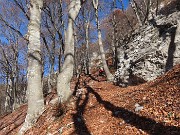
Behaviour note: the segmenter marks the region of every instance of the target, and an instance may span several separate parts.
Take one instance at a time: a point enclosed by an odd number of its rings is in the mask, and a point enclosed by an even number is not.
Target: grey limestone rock
[[[131,79],[133,79],[132,76],[139,78],[144,81],[149,81],[154,79],[163,74],[170,69],[175,65],[180,63],[180,44],[175,44],[174,41],[177,25],[177,20],[180,20],[180,11],[177,11],[167,16],[158,16],[154,19],[152,24],[147,24],[134,31],[134,33],[132,33],[132,36],[120,44],[119,45],[118,49],[119,55],[118,53],[119,63],[119,68],[115,73],[114,79],[114,83],[121,86],[126,86],[132,83]]]

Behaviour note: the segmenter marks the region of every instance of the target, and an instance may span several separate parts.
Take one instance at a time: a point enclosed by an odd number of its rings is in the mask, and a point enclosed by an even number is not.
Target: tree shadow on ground
[[[180,129],[179,127],[171,126],[165,126],[161,123],[157,123],[155,120],[148,118],[147,118],[143,116],[139,116],[139,115],[121,107],[118,107],[107,101],[104,101],[97,92],[94,91],[91,87],[87,85],[86,87],[88,92],[88,93],[92,93],[96,98],[97,101],[104,106],[106,110],[108,110],[112,112],[112,116],[114,117],[123,119],[125,122],[131,125],[136,127],[137,128],[142,130],[149,134],[154,135],[176,135],[180,134]]]
[[[75,85],[74,92],[73,91],[73,96],[75,96],[78,89],[79,89],[80,85],[80,76],[79,74],[78,80]]]
[[[86,106],[88,102],[89,98],[89,93],[87,92],[85,96],[85,100],[84,98],[83,103],[80,104],[81,98],[82,97],[78,97],[77,101],[76,102],[76,109],[77,111],[74,115],[73,113],[73,117],[74,125],[76,130],[75,132],[80,135],[91,135],[89,130],[88,129],[86,125],[85,120],[83,116],[85,109]]]
[[[74,115],[73,113],[73,118],[75,129],[75,133],[79,135],[91,135],[91,134],[86,124],[85,118],[83,117],[86,105],[87,105],[89,99],[89,95],[90,93],[94,95],[97,101],[105,107],[105,109],[112,112],[112,116],[116,118],[120,118],[124,120],[127,123],[137,128],[142,130],[147,133],[151,135],[179,135],[180,133],[180,128],[175,126],[166,126],[162,124],[164,123],[159,123],[154,120],[150,118],[144,117],[146,116],[141,116],[135,113],[124,108],[120,107],[114,105],[108,101],[103,100],[99,94],[93,90],[94,89],[85,83],[87,82],[84,82],[87,92],[82,102],[82,96],[79,96],[76,102],[76,107],[77,111]],[[80,83],[77,83],[77,87],[78,85]]]
[[[92,76],[93,75],[88,75],[92,80],[100,82],[105,81],[107,81],[106,76],[102,75]]]
[[[87,127],[85,123],[85,120],[83,116],[85,109],[86,106],[88,102],[89,98],[89,93],[87,92],[85,96],[85,100],[84,98],[83,103],[79,103],[81,102],[82,95],[80,95],[76,94],[78,93],[78,89],[80,88],[80,75],[78,78],[77,84],[76,82],[75,88],[73,94],[74,96],[77,95],[79,96],[76,98],[78,98],[76,102],[76,111],[77,111],[74,115],[73,113],[73,118],[75,129],[76,129],[75,132],[76,133],[80,135],[91,135],[90,132]]]
[[[90,74],[89,76],[92,80],[100,82],[99,81],[99,79],[98,78],[93,76]]]

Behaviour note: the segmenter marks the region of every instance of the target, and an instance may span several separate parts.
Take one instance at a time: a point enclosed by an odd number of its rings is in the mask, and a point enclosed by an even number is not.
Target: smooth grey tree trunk
[[[81,7],[81,1],[79,0],[70,0],[70,3],[68,7],[68,27],[66,32],[65,41],[65,46],[64,57],[65,57],[63,66],[61,71],[59,75],[58,74],[57,85],[57,92],[59,97],[59,101],[60,103],[64,103],[67,101],[68,101],[72,94],[72,92],[70,89],[70,82],[72,78],[73,74],[74,62],[74,32],[73,25],[76,18],[78,14]]]
[[[12,45],[12,49],[14,54],[13,58],[14,56],[13,60],[14,59],[13,74],[12,80],[13,86],[12,84],[13,88],[13,101],[14,99],[13,106],[13,110],[15,110],[17,105],[18,105],[19,101],[17,100],[21,100],[17,98],[18,83],[18,79],[19,81],[18,76],[19,76],[18,73],[19,75],[18,64],[18,55],[19,57],[18,48],[18,43],[17,41],[13,47]]]
[[[31,3],[30,10],[30,20],[28,28],[29,37],[28,52],[28,68],[27,81],[28,85],[27,87],[28,107],[27,114],[25,120],[25,121],[18,134],[20,135],[22,134],[30,128],[31,128],[34,123],[36,122],[38,117],[43,113],[44,109],[44,104],[42,86],[42,75],[41,77],[42,67],[41,52],[40,33],[41,13],[41,9],[43,5],[43,0],[31,0],[30,3]]]
[[[90,20],[86,21],[85,26],[85,31],[86,35],[85,33],[86,37],[85,36],[86,43],[86,74],[90,74],[90,65],[89,61],[90,63],[89,50],[89,29],[90,21],[88,21]]]
[[[112,25],[113,25],[112,36],[112,45],[114,56],[114,63],[113,63],[116,69],[118,68],[118,56],[117,51],[118,39],[117,35],[118,35],[116,28],[117,29],[116,17],[115,12],[113,12]],[[113,7],[115,10],[116,6],[116,0],[113,0]],[[120,0],[121,4],[123,2]],[[122,7],[124,7],[123,5]]]
[[[51,46],[52,46],[51,51],[51,53],[49,55],[49,61],[50,65],[49,69],[48,82],[48,93],[51,93],[53,88],[53,79],[54,73],[55,59],[55,34],[53,34],[52,37],[53,42]]]
[[[59,74],[61,71],[62,62],[62,58],[64,51],[64,45],[63,36],[58,36],[61,37],[60,41],[61,45],[59,55]],[[63,19],[62,18],[62,17],[60,17],[61,27],[63,30],[63,32],[65,32],[65,28]],[[61,16],[63,15],[63,11],[62,7],[63,5],[62,4],[62,0],[59,0],[60,6],[60,12]]]
[[[114,78],[112,74],[110,72],[106,62],[105,53],[103,46],[102,41],[101,31],[98,17],[98,4],[99,6],[98,0],[93,0],[93,5],[95,10],[96,22],[98,33],[98,42],[100,50],[102,63],[103,65],[104,70],[106,74],[108,82],[109,81],[113,81],[113,77]]]

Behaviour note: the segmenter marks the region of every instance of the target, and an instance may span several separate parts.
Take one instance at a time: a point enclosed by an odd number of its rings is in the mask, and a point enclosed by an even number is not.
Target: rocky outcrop
[[[168,15],[160,15],[150,21],[149,22],[149,23],[134,31],[129,38],[127,38],[121,43],[119,43],[118,51],[119,55],[118,54],[119,62],[119,69],[116,71],[115,76],[114,82],[118,85],[127,86],[125,85],[131,84],[134,80],[138,78],[138,81],[143,82],[152,80],[163,74],[177,64],[180,63],[180,44],[175,44],[174,42],[176,33],[177,25],[177,20],[180,20],[180,11],[176,11]]]

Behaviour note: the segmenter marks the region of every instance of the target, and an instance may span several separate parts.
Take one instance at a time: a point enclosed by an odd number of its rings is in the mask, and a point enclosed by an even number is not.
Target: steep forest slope
[[[52,92],[45,96],[45,110],[32,128],[25,133],[27,135],[179,135],[180,133],[180,53],[180,46],[174,46],[174,35],[176,30],[177,20],[180,19],[180,14],[178,6],[179,0],[177,0],[175,4],[171,3],[164,8],[161,9],[158,16],[145,25],[134,31],[131,36],[127,37],[123,41],[119,43],[119,60],[122,65],[116,73],[117,79],[122,79],[121,76],[133,84],[144,83],[134,86],[130,86],[123,88],[115,85],[111,82],[107,82],[104,76],[99,76],[97,69],[92,70],[92,75],[87,76],[83,73],[77,78],[73,78],[71,82],[71,91],[73,91],[73,95],[66,106],[59,105],[54,102],[57,96],[56,90],[53,89]],[[15,135],[21,127],[25,119],[27,111],[27,104],[24,104],[13,112],[0,117],[0,135]],[[135,83],[133,79],[137,79]]]
[[[111,135],[116,134],[121,135],[125,134],[128,135],[132,134],[153,135],[180,135],[180,113],[179,109],[180,103],[180,65],[178,65],[164,75],[154,80],[144,84],[136,86],[130,86],[126,88],[121,88],[103,80],[103,77],[91,76],[90,77],[82,75],[78,80],[74,81],[71,88],[75,91],[73,96],[65,112],[63,113],[59,106],[51,104],[53,102],[46,106],[46,110],[38,120],[37,124],[25,133],[28,135],[56,135],[60,134],[65,135],[88,135],[92,134],[97,135]],[[0,135],[4,135],[8,134],[12,135],[16,134],[24,120],[26,112],[27,106],[24,105],[12,113],[0,118]],[[47,100],[52,99],[56,95],[52,93]]]

